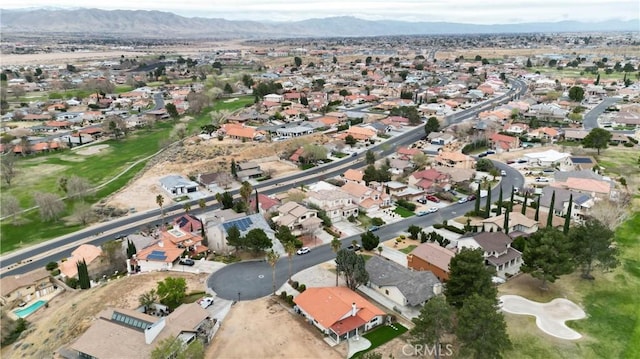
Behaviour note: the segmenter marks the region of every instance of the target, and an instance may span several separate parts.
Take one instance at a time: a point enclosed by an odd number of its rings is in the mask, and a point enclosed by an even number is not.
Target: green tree
[[[495,301],[497,292],[495,287],[492,282],[492,277],[495,273],[494,268],[485,266],[482,249],[475,249],[464,248],[454,257],[450,260],[450,275],[444,292],[448,303],[454,307],[461,308],[468,297],[473,294],[477,294]]]
[[[254,228],[247,233],[245,237],[246,242],[248,247],[252,249],[253,251],[258,252],[272,247],[273,245],[272,241],[271,241],[263,230],[259,228]]]
[[[373,151],[369,150],[368,149],[365,156],[366,160],[366,164],[368,165],[372,165],[375,163],[376,159],[375,153]]]
[[[158,297],[157,293],[155,289],[151,289],[150,291],[142,293],[139,297],[138,300],[139,300],[139,304],[144,308],[144,313],[148,313],[148,312],[152,305],[158,301]]]
[[[428,343],[434,345],[436,349],[435,354],[436,359],[440,359],[440,353],[441,341],[444,335],[451,333],[453,329],[453,310],[447,303],[443,296],[436,296],[428,301],[422,308],[418,317],[412,319],[414,326],[410,332],[412,344],[423,344]]]
[[[529,68],[533,67],[532,66],[532,63],[530,59],[531,58],[528,58],[526,63],[526,67]]]
[[[130,259],[137,253],[137,250],[134,243],[130,240],[128,240],[127,243],[127,248],[126,250],[127,258]]]
[[[483,172],[487,172],[492,171],[490,170],[494,168],[493,162],[491,160],[484,158],[480,158],[476,163],[476,170],[479,171]]]
[[[7,185],[7,187],[11,185],[13,180],[18,173],[17,168],[17,157],[13,151],[9,151],[9,152],[0,156],[0,174]],[[61,177],[61,179],[64,178],[66,177]]]
[[[549,228],[553,227],[553,220],[555,201],[555,191],[553,191],[551,199],[550,204],[549,210],[547,218],[546,227]]]
[[[302,64],[302,60],[301,58],[296,56],[295,58],[294,56],[294,63],[296,67],[300,67]]]
[[[244,240],[241,235],[241,233],[237,226],[233,225],[227,229],[227,234],[226,239],[227,245],[235,247],[236,251],[237,252],[239,248],[243,246],[244,244]]]
[[[237,178],[237,167],[236,163],[234,159],[232,159],[231,162],[231,166],[230,170],[233,177],[236,178]]]
[[[503,194],[503,190],[502,185],[500,188],[498,201],[497,206],[496,215],[498,216],[502,214],[502,210]],[[490,213],[488,213],[486,214],[490,216]]]
[[[525,196],[522,205],[521,210],[521,214],[524,215],[526,214],[526,211],[528,199],[528,192],[525,192]]]
[[[357,142],[357,140],[351,135],[347,135],[345,138],[345,144],[352,146],[356,144]]]
[[[506,330],[506,324],[503,316],[501,312],[497,311],[495,300],[481,296],[477,294],[472,294],[465,302],[461,309],[457,312],[458,324],[456,330],[456,336],[461,344],[461,354],[465,357],[476,359],[496,358],[502,358],[503,352],[511,348],[512,346]]]
[[[167,103],[165,106],[165,108],[167,112],[172,119],[177,119],[179,116],[179,114],[176,107],[173,103]]]
[[[511,211],[509,210],[505,210],[504,216],[503,219],[503,230],[505,234],[508,234],[509,232],[509,219]]]
[[[379,242],[379,237],[374,234],[374,233],[370,231],[365,232],[361,234],[361,239],[362,245],[364,249],[369,251],[375,249],[378,245],[380,241]]]
[[[296,238],[291,232],[289,228],[289,227],[282,225],[280,226],[279,226],[275,234],[276,238],[279,239],[280,242],[284,244],[290,242],[295,242]]]
[[[247,207],[248,207],[249,201],[251,196],[253,192],[253,188],[251,184],[247,181],[243,181],[239,190],[239,192],[240,196]]]
[[[233,93],[233,89],[229,83],[225,83],[223,90],[223,92],[227,94],[231,94]]]
[[[244,74],[242,78],[243,85],[248,88],[250,88],[254,85],[254,81],[250,74]]]
[[[534,220],[537,222],[539,219],[539,214],[540,204],[541,196],[539,195],[537,196],[536,209],[534,217]]]
[[[202,359],[205,355],[204,346],[201,340],[194,340],[186,346],[181,339],[173,337],[169,337],[159,341],[152,351],[150,358],[153,359],[165,359],[169,358],[176,359]]]
[[[333,252],[337,254],[340,249],[342,245],[342,244],[339,238],[335,238],[331,241],[330,245],[332,249]],[[338,286],[338,280],[339,272],[336,268],[336,286]]]
[[[574,86],[569,89],[569,98],[573,101],[577,102],[581,102],[584,98],[584,90],[585,89],[580,86]]]
[[[572,259],[572,248],[571,243],[558,229],[552,228],[543,228],[534,233],[530,237],[522,255],[523,263],[521,267],[522,272],[531,274],[532,277],[542,280],[542,288],[547,288],[547,282],[553,283],[559,276],[571,273],[574,268],[574,263]]]
[[[412,239],[418,239],[418,237],[420,233],[422,230],[422,228],[416,225],[410,225],[407,230],[407,231],[410,235],[409,237]]]
[[[277,262],[279,261],[280,255],[277,253],[272,249],[267,254],[267,261],[271,267],[272,269],[272,281],[273,295],[275,295],[276,289],[276,279],[275,275],[276,267]]]
[[[610,140],[612,136],[611,132],[604,129],[598,128],[594,128],[586,135],[582,141],[583,146],[586,148],[593,148],[597,149],[597,154],[600,155],[600,149],[606,149]]]
[[[570,222],[572,213],[573,201],[573,196],[571,193],[570,196],[567,211],[565,218],[563,229],[563,233],[564,235],[568,235],[570,227]]]
[[[293,256],[295,255],[296,251],[296,246],[294,241],[289,241],[284,243],[284,247],[286,254],[287,252],[289,267],[289,275],[288,280],[291,281],[292,274],[292,270]]]
[[[157,282],[157,288],[156,292],[162,304],[166,305],[172,310],[178,307],[182,302],[186,295],[187,284],[184,278],[167,277],[162,281]]]
[[[359,286],[368,282],[369,278],[368,272],[366,271],[364,257],[351,250],[346,249],[342,249],[337,252],[336,262],[337,271],[344,276],[347,287],[355,291]]]
[[[82,262],[78,261],[76,264],[77,266],[78,278],[78,282],[80,286],[81,289],[87,289],[91,288],[90,280],[88,270],[88,268],[85,260],[83,258]]]
[[[618,248],[613,244],[614,234],[612,231],[599,221],[595,219],[589,219],[584,223],[571,229],[569,233],[569,237],[572,247],[573,260],[580,268],[582,273],[582,277],[588,279],[593,279],[591,272],[594,267],[598,266],[605,270],[612,269],[619,265],[618,256]]]
[[[164,197],[160,194],[159,193],[156,197],[156,202],[160,208],[161,212],[161,218],[164,219],[164,211],[163,207],[164,201]]]
[[[481,198],[481,188],[480,184],[478,184],[476,192],[476,196],[474,206],[474,210],[476,214],[480,212]]]
[[[424,127],[427,137],[430,133],[439,131],[440,127],[440,123],[436,117],[429,117],[426,122]]]
[[[222,193],[217,193],[215,196],[216,200],[221,204],[223,209],[228,209],[233,207],[234,203],[233,196],[228,192],[226,191]]]
[[[491,188],[489,185],[487,191],[487,196],[485,204],[485,215],[484,213],[485,218],[489,218],[491,215],[491,196],[492,198],[491,192]]]

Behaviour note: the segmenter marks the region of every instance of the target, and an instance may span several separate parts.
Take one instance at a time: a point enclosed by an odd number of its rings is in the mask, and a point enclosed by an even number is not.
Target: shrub
[[[285,300],[287,299],[287,293],[286,291],[282,291],[280,294],[280,299]]]
[[[435,224],[432,226],[436,229],[441,229],[445,226],[442,224]]]
[[[55,268],[57,269],[52,270],[50,274],[52,275],[50,276],[54,276],[54,277],[59,275],[61,273],[60,269]]]
[[[298,287],[298,291],[301,293],[302,293],[306,290],[306,286],[303,284],[302,284]]]
[[[400,199],[396,201],[396,203],[397,205],[406,209],[410,211],[414,211],[416,208],[416,204],[413,203],[403,199]]]
[[[51,271],[58,268],[58,263],[54,261],[47,263],[45,267],[47,271]]]
[[[623,146],[626,147],[633,147],[634,145],[633,143],[627,142],[628,143],[624,143]]]
[[[293,281],[291,284],[292,288],[297,289],[298,289],[299,285],[299,282],[297,281]]]
[[[371,224],[377,226],[381,226],[385,224],[384,220],[383,220],[379,217],[375,217],[371,219]]]
[[[289,305],[293,307],[294,306],[293,295],[288,295],[287,298],[287,302]]]
[[[78,285],[79,284],[78,279],[74,278],[66,278],[65,280],[65,284],[70,287],[74,289],[77,289]]]
[[[465,234],[465,231],[454,226],[448,225],[447,224],[444,228],[452,232],[459,234]]]

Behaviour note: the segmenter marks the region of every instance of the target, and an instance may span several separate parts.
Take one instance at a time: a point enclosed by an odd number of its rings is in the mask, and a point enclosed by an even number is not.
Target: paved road
[[[270,294],[273,290],[272,269],[266,261],[252,261],[250,262],[241,262],[229,265],[215,272],[207,281],[207,286],[216,292],[220,298],[236,300],[251,300],[263,297]],[[453,204],[447,207],[441,208],[438,212],[421,217],[413,216],[398,222],[383,226],[374,233],[383,241],[394,238],[401,234],[406,232],[409,226],[414,225],[425,227],[460,216],[474,209],[474,201],[461,204]],[[295,273],[335,258],[335,254],[332,250],[330,244],[325,244],[314,248],[307,254],[293,257],[292,269]],[[523,187],[524,179],[518,171],[502,163],[493,161],[499,170],[505,170],[507,175],[496,189],[492,190],[492,201],[497,201],[499,193],[498,187],[502,186],[504,193],[509,193],[512,187]],[[282,257],[276,265],[276,288],[280,288],[288,280],[289,268],[289,257]],[[354,239],[361,243],[359,234],[341,239],[343,248],[349,246]],[[485,203],[483,198],[482,205]]]
[[[610,97],[606,97],[603,101],[588,112],[584,115],[583,122],[583,128],[587,130],[591,130],[591,129],[599,127],[597,121],[598,118],[607,108],[621,100],[620,98]]]
[[[148,225],[160,225],[160,210],[156,209],[142,213],[131,215],[36,245],[10,253],[0,257],[1,272],[0,276],[21,274],[44,266],[50,261],[57,261],[70,256],[71,252],[81,243],[99,245],[118,236],[124,236],[136,232],[142,227]],[[323,178],[328,178],[343,173],[348,168],[357,168],[363,166],[364,152],[354,157],[350,157],[285,177],[264,181],[253,187],[265,194],[272,194],[305,184],[309,184]],[[447,124],[457,123],[478,113],[491,108],[498,104],[507,102],[515,96],[525,93],[528,87],[522,80],[514,80],[510,91],[501,97],[482,103],[475,107],[461,111],[447,118]],[[394,152],[397,147],[405,146],[418,140],[424,136],[423,126],[418,126],[400,137],[369,148],[377,152],[382,157],[387,156]],[[164,208],[166,214],[165,220],[170,221],[182,213],[183,204],[177,204]],[[208,204],[205,212],[219,207],[213,195],[205,198]],[[191,201],[192,208],[198,208],[197,201]],[[198,214],[202,212],[199,208],[191,212]],[[230,194],[237,195],[238,191],[234,190]]]

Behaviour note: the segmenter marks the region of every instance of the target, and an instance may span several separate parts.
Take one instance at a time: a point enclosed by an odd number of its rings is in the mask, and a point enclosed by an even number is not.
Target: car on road
[[[179,264],[189,266],[193,266],[195,263],[196,262],[192,259],[188,258],[181,258],[179,262]]]
[[[308,247],[303,247],[299,249],[296,252],[297,255],[301,255],[306,254],[310,252],[310,248]]]
[[[214,298],[212,297],[205,297],[199,301],[200,306],[204,309],[206,309],[214,303]]]
[[[438,208],[436,207],[432,207],[428,209],[427,212],[430,213],[434,213],[438,211]]]
[[[416,217],[417,215],[418,217],[427,215],[430,212],[424,211],[420,211],[416,213]]]
[[[368,231],[374,232],[372,231],[376,231],[381,227],[377,226],[373,225],[374,226],[370,226],[368,229]]]
[[[347,250],[358,251],[362,250],[361,249],[361,246],[357,244],[353,245],[354,244],[347,246]]]
[[[427,194],[426,199],[433,202],[438,203],[440,202],[440,199],[432,195],[428,195]]]
[[[467,202],[469,200],[465,197],[460,199],[457,201],[457,203],[462,204]]]
[[[501,174],[502,177],[507,176],[507,174],[505,170],[501,170],[500,174]]]

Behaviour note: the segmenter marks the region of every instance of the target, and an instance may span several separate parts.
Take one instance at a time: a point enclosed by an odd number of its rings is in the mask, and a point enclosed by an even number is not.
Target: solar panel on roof
[[[571,159],[573,163],[592,163],[592,161],[590,158],[584,157],[572,157]]]
[[[223,227],[227,232],[231,227],[235,226],[237,227],[239,231],[244,232],[254,224],[250,218],[242,218],[240,219],[225,223],[223,223]]]
[[[147,257],[147,259],[152,260],[165,260],[167,257],[164,251],[153,250]]]

